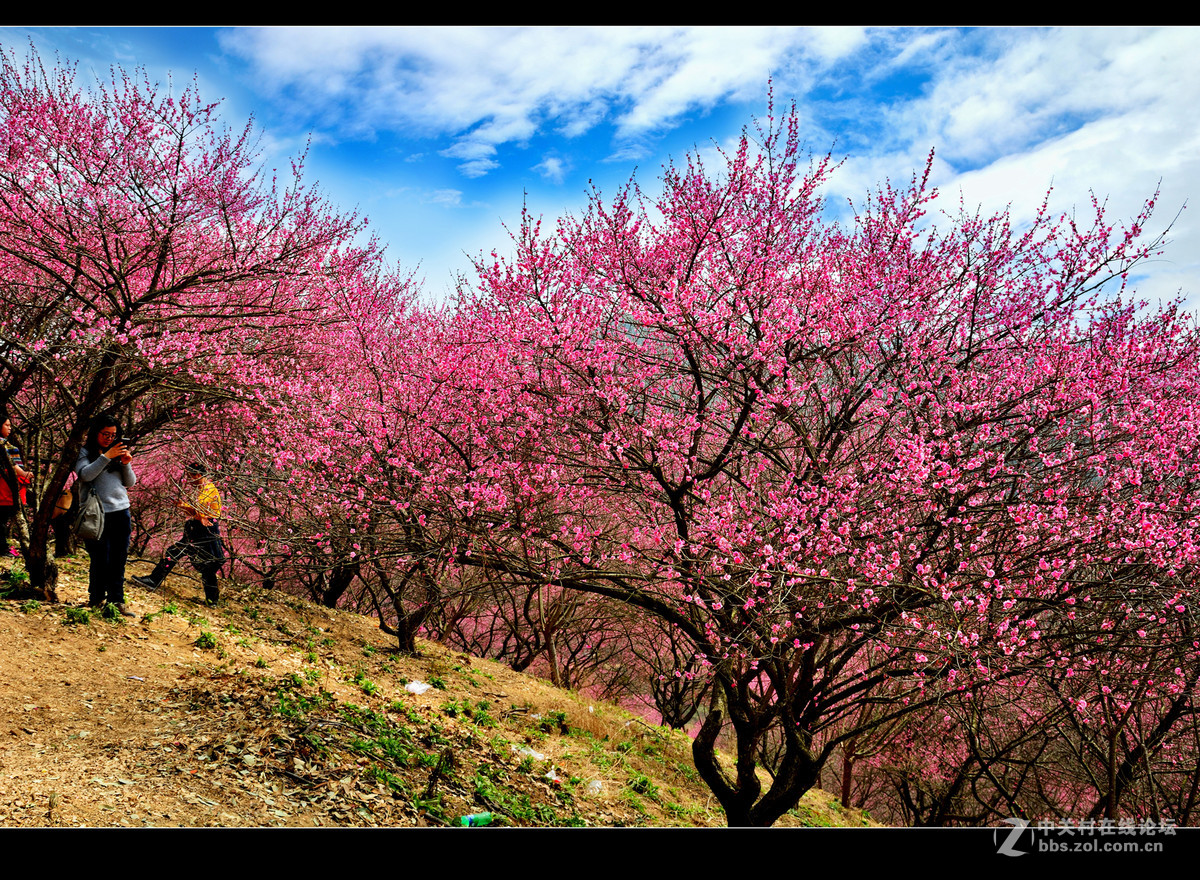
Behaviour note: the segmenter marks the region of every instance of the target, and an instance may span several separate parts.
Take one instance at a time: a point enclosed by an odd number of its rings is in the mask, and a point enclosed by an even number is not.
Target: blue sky
[[[796,101],[809,147],[847,160],[825,190],[837,206],[886,178],[905,182],[935,147],[933,178],[950,210],[959,200],[991,210],[1010,204],[1017,221],[1032,216],[1052,183],[1051,208],[1087,216],[1093,190],[1120,220],[1132,216],[1162,181],[1154,232],[1169,224],[1186,201],[1195,205],[1176,219],[1166,254],[1142,268],[1137,291],[1151,301],[1186,294],[1193,309],[1200,307],[1200,114],[1199,30],[1184,28],[749,28],[628,27],[614,28],[278,28],[1,28],[0,44],[22,56],[31,39],[45,57],[58,51],[85,72],[104,74],[110,65],[145,66],[153,79],[198,80],[202,97],[223,100],[223,117],[235,127],[254,115],[266,165],[283,165],[312,138],[306,172],[338,207],[366,214],[395,266],[420,269],[429,297],[444,297],[479,252],[508,251],[504,224],[518,225],[523,200],[546,220],[584,208],[589,180],[611,194],[634,173],[649,192],[668,158],[731,143],[754,114],[763,114],[769,77],[779,101]]]

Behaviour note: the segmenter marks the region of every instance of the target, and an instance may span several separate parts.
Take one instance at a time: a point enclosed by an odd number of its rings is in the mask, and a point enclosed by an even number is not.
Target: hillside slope
[[[365,616],[324,608],[280,593],[225,586],[221,608],[204,608],[199,582],[185,573],[171,577],[157,594],[130,587],[127,596],[136,618],[85,614],[87,559],[63,559],[58,606],[11,598],[0,601],[0,663],[6,671],[0,691],[0,826],[399,826],[457,824],[461,815],[491,811],[494,824],[619,826],[638,825],[721,826],[725,817],[692,768],[687,737],[646,723],[611,704],[595,702],[496,664],[423,642],[417,658],[395,654],[391,639]],[[779,825],[865,825],[870,821],[814,790]],[[149,563],[130,561],[129,575],[148,572]],[[19,562],[13,575],[0,575],[0,583],[21,580]],[[409,683],[431,685],[420,695],[405,689]]]

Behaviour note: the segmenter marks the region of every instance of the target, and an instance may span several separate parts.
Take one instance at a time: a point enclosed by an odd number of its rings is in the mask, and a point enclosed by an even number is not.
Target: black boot
[[[164,560],[160,560],[153,571],[149,576],[135,576],[130,580],[148,590],[154,591],[158,589],[168,573],[170,569],[170,565]]]

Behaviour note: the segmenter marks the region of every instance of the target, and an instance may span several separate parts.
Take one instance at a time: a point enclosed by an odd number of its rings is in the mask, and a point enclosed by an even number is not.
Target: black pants
[[[12,519],[17,515],[18,508],[10,505],[0,506],[0,556],[9,556],[9,551],[10,527]]]
[[[51,521],[55,537],[55,558],[61,558],[71,555],[71,542],[74,523],[74,517],[69,513],[63,513]]]
[[[104,513],[104,529],[99,539],[84,541],[90,557],[89,580],[89,600],[91,604],[100,604],[106,601],[119,604],[124,602],[125,571],[131,532],[131,518],[129,509]]]
[[[150,576],[156,585],[160,585],[183,556],[188,556],[194,567],[200,572],[206,599],[216,602],[219,597],[217,574],[224,563],[225,556],[218,525],[206,526],[198,520],[190,520],[185,524],[184,533],[180,540],[168,548]]]

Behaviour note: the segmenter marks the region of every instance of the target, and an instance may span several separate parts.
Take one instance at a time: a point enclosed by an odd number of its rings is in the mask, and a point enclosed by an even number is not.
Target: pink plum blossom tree
[[[515,237],[515,259],[484,261],[456,316],[457,381],[444,383],[441,469],[422,486],[445,533],[458,535],[455,561],[497,580],[523,580],[620,600],[679,629],[697,648],[713,681],[711,704],[694,743],[695,764],[734,824],[770,824],[797,801],[840,745],[932,705],[945,691],[970,693],[1049,663],[1079,665],[1091,647],[1058,623],[1100,605],[1169,617],[1193,614],[1197,456],[1197,336],[1173,306],[1152,310],[1126,302],[1127,273],[1158,246],[1141,238],[1153,202],[1127,227],[1112,226],[1098,203],[1088,223],[1043,211],[1021,230],[1003,213],[987,216],[959,210],[934,220],[927,171],[899,190],[886,185],[866,200],[847,227],[827,220],[818,189],[833,170],[828,160],[803,160],[794,112],[746,134],[714,174],[696,157],[664,172],[662,196],[651,201],[632,183],[609,203],[596,193],[582,218],[565,218],[549,234],[528,217]],[[768,737],[777,737],[773,780],[764,788],[756,768]],[[718,759],[715,746],[723,728],[734,736],[732,764]]]

